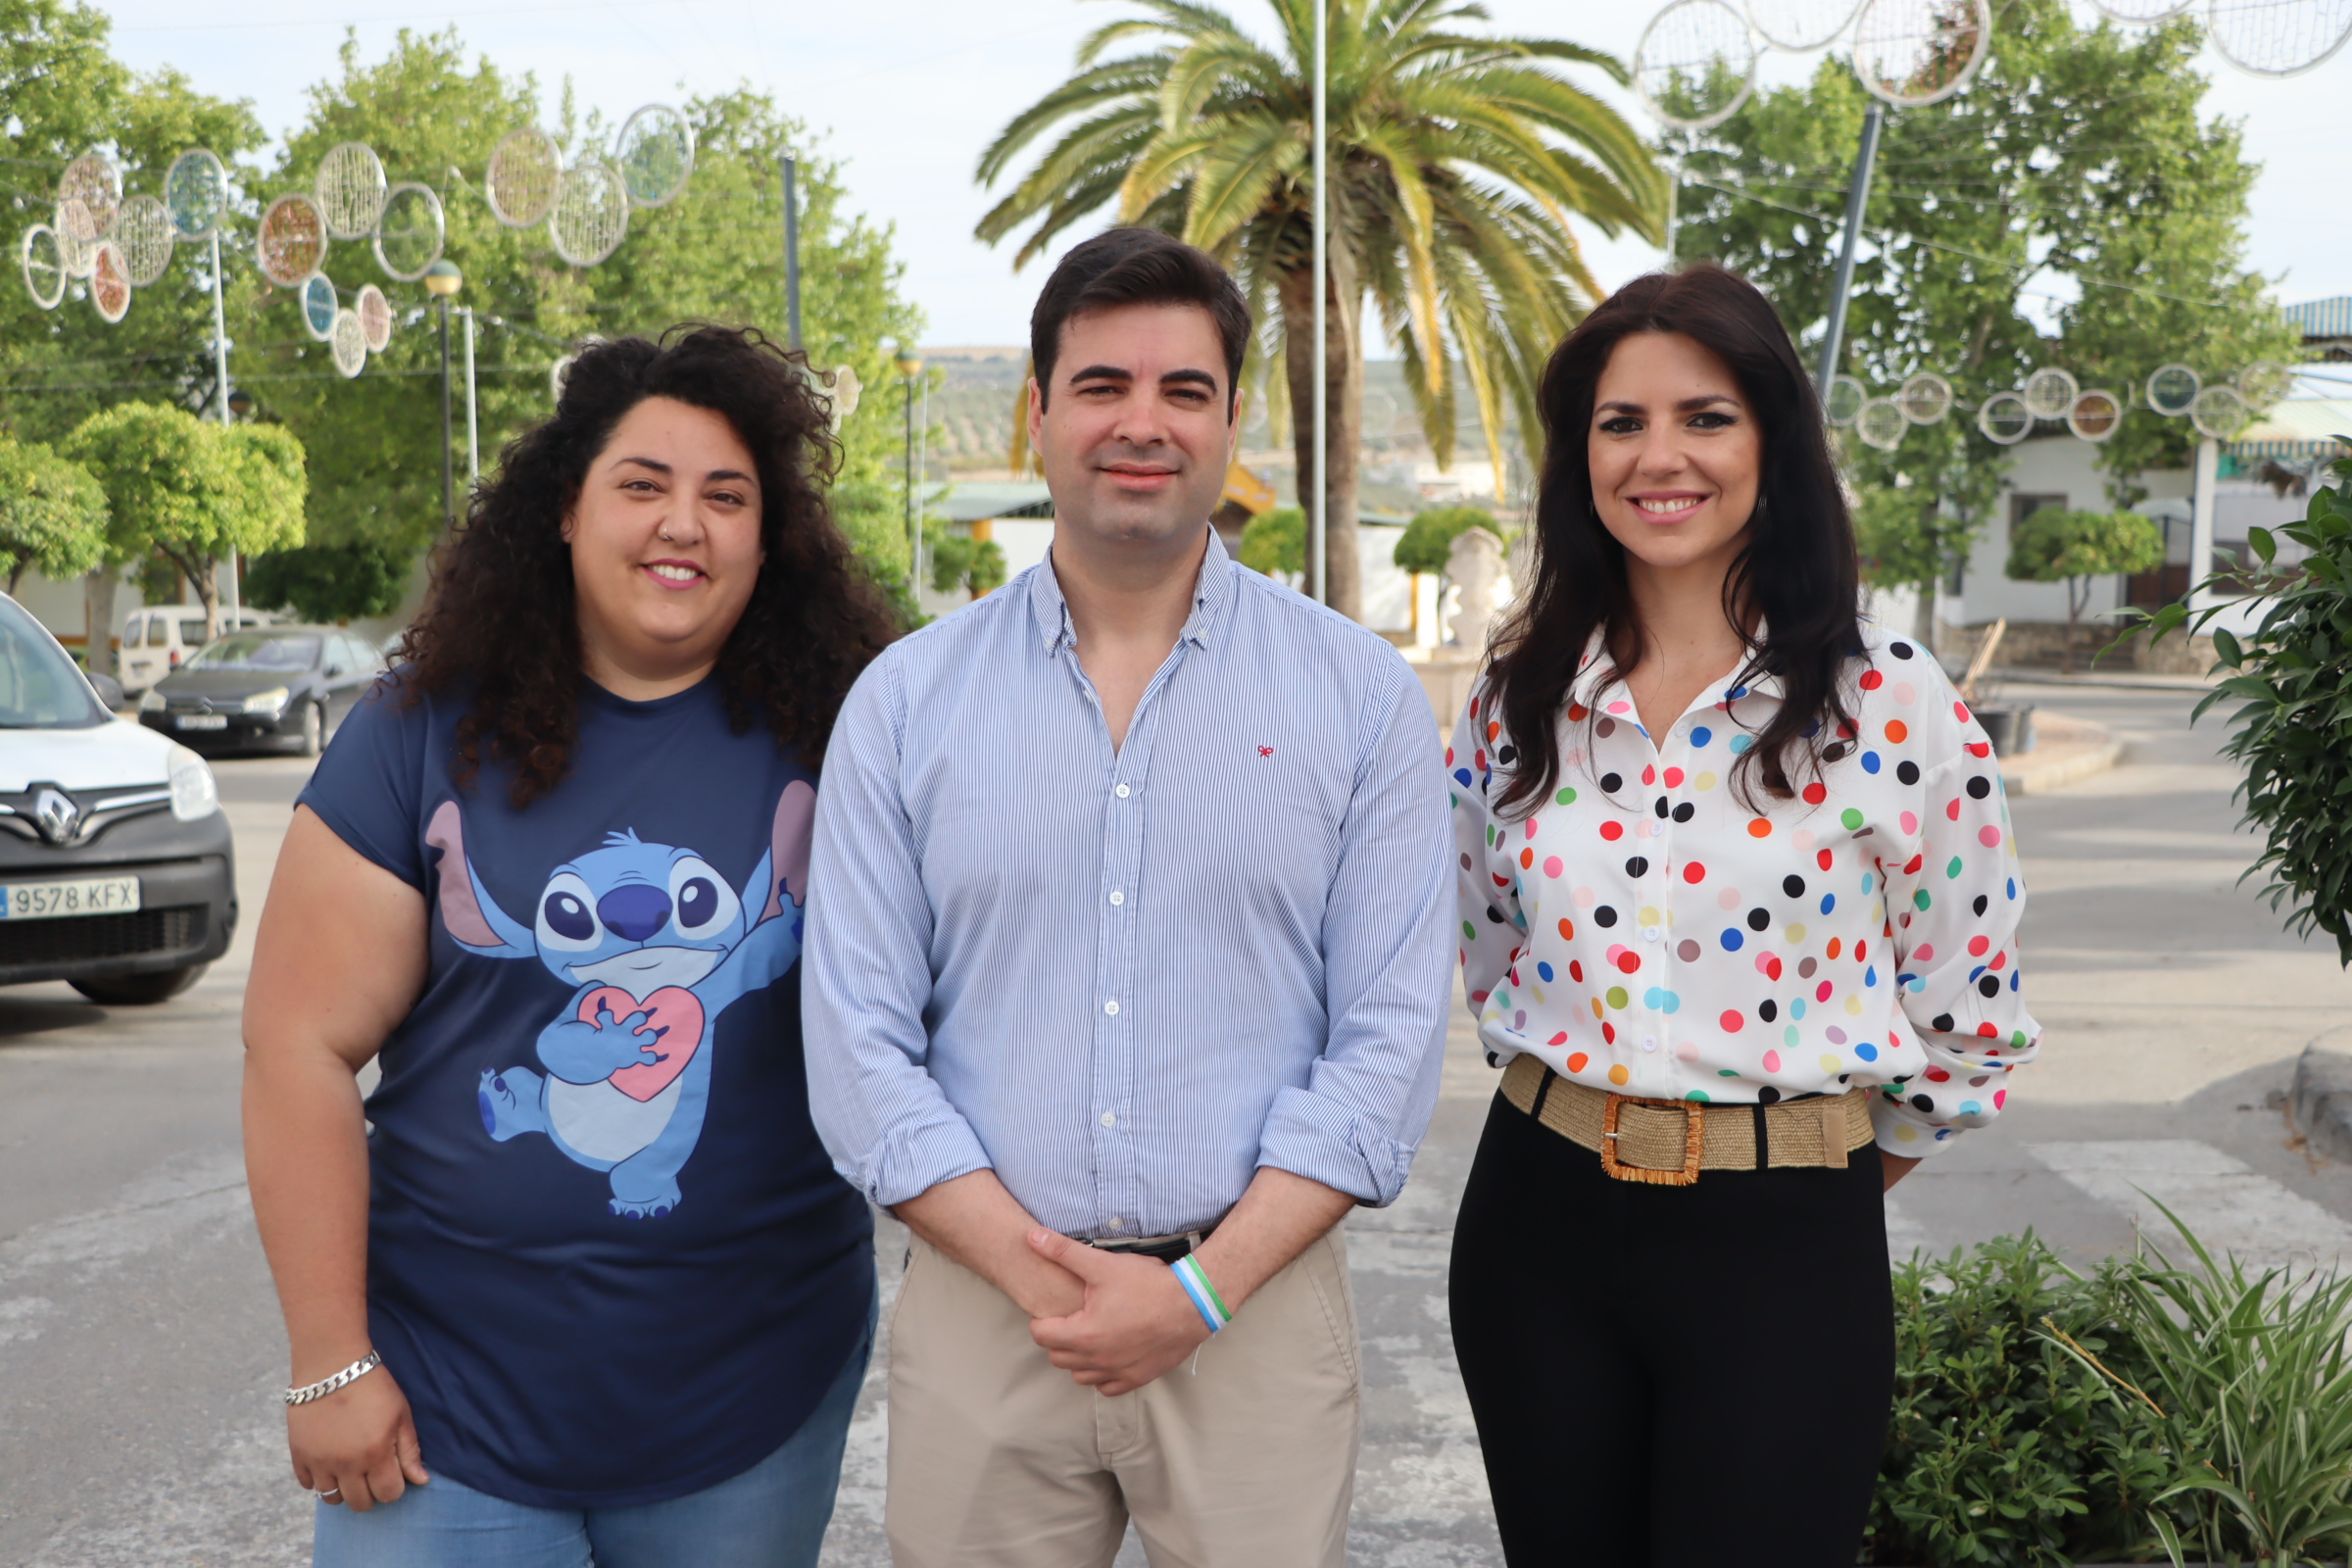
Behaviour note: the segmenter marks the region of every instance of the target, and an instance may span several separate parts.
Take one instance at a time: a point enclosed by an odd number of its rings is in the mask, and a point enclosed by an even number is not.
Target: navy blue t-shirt
[[[868,1209],[832,1169],[808,1117],[801,1033],[798,971],[815,781],[764,729],[732,734],[714,680],[657,702],[631,702],[586,687],[570,771],[554,790],[519,811],[510,804],[511,771],[487,766],[465,792],[450,782],[455,727],[471,696],[455,690],[409,705],[395,676],[353,710],[300,798],[351,848],[425,893],[431,956],[422,996],[380,1050],[381,1082],[367,1101],[372,1179],[368,1300],[373,1341],[413,1405],[427,1469],[525,1505],[570,1508],[636,1505],[698,1492],[752,1467],[792,1436],[835,1379],[865,1329],[873,1287]]]

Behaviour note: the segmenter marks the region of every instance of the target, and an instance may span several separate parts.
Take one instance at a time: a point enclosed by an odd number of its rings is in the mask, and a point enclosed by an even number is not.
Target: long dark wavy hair
[[[470,691],[471,706],[457,727],[452,781],[467,789],[487,761],[513,766],[512,802],[519,808],[554,790],[570,766],[584,677],[570,549],[562,536],[563,519],[618,422],[643,399],[662,396],[715,413],[728,421],[756,461],[761,498],[760,536],[765,556],[744,613],[720,651],[714,676],[736,734],[762,720],[777,742],[816,769],[837,711],[858,674],[896,634],[895,621],[830,515],[823,493],[839,458],[825,407],[791,357],[754,330],[692,324],[671,329],[660,343],[632,336],[587,348],[571,364],[554,416],[506,447],[495,479],[473,492],[464,523],[438,557],[427,605],[404,636],[409,701],[455,687]]]
[[[1853,729],[1841,677],[1859,648],[1857,548],[1815,391],[1774,308],[1751,283],[1719,266],[1699,265],[1635,279],[1591,313],[1553,352],[1538,394],[1546,446],[1537,510],[1535,579],[1496,641],[1487,685],[1517,753],[1496,807],[1505,812],[1532,808],[1550,792],[1561,768],[1558,721],[1595,630],[1617,672],[1631,672],[1647,651],[1628,586],[1624,549],[1594,511],[1588,444],[1598,381],[1617,344],[1635,332],[1682,333],[1706,347],[1729,366],[1761,431],[1761,473],[1747,542],[1725,578],[1723,610],[1749,644],[1740,683],[1767,673],[1781,681],[1784,699],[1738,766],[1734,780],[1752,800],[1755,783],[1777,797],[1794,793],[1790,780],[1841,756]]]

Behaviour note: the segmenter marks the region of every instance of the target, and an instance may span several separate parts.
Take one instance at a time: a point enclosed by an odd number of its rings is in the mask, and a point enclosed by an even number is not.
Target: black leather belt
[[[1144,1256],[1171,1264],[1193,1252],[1215,1229],[1214,1225],[1187,1234],[1164,1238],[1128,1240],[1110,1239],[1090,1240],[1084,1244],[1101,1250]]]

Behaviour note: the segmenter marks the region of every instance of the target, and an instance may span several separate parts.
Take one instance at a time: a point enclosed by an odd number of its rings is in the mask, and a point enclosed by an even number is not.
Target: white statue
[[[1503,546],[1493,534],[1481,526],[1467,528],[1452,540],[1447,559],[1447,576],[1458,588],[1458,607],[1448,625],[1457,646],[1461,657],[1474,662],[1483,658],[1495,609],[1494,593],[1503,564]]]

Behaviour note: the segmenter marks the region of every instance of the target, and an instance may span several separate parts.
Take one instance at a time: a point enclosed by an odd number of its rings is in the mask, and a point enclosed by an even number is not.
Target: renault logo
[[[44,838],[54,845],[67,845],[73,840],[81,822],[82,814],[80,807],[55,787],[44,787],[37,793],[33,805],[33,818]]]

